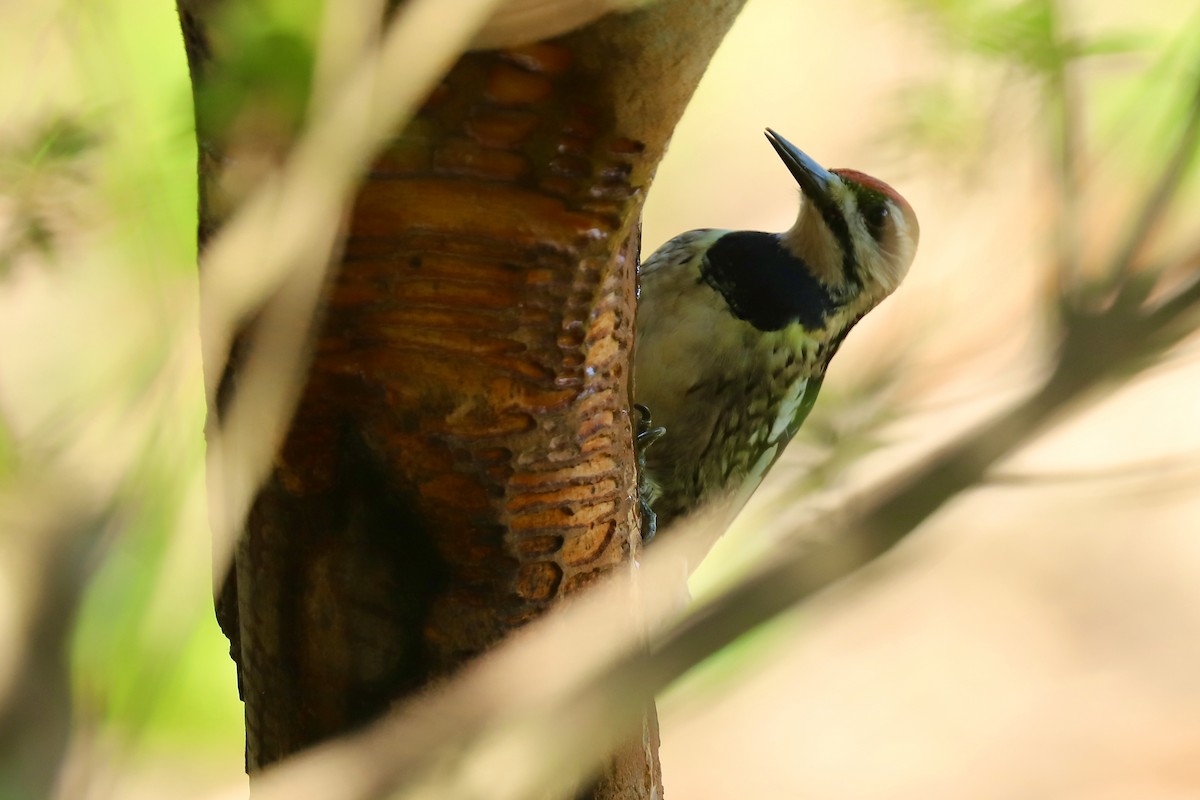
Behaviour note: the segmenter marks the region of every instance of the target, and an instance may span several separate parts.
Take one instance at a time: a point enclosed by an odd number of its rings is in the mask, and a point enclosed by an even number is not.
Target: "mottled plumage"
[[[874,178],[848,170],[826,171],[772,131],[767,136],[800,184],[803,199],[796,223],[788,232],[773,234],[747,231],[695,230],[671,239],[644,262],[641,269],[634,379],[634,401],[647,407],[664,434],[644,451],[647,497],[662,530],[683,515],[719,500],[728,513],[740,508],[800,426],[815,400],[827,366],[853,324],[898,286],[913,258],[919,233],[913,209],[892,189]]]

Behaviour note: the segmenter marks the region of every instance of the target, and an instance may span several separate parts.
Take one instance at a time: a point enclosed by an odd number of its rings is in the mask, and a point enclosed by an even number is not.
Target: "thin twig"
[[[1109,280],[1113,287],[1119,286],[1127,281],[1142,251],[1153,231],[1164,216],[1186,172],[1187,166],[1195,154],[1200,137],[1200,81],[1198,81],[1179,140],[1146,198],[1141,205],[1141,209],[1124,242],[1117,251],[1108,269]]]
[[[1064,39],[1061,3],[1051,1],[1047,4],[1051,27],[1051,39],[1057,51],[1055,64],[1049,76],[1049,90],[1055,102],[1059,128],[1055,144],[1059,197],[1057,228],[1057,272],[1059,297],[1079,288],[1080,268],[1081,217],[1080,194],[1081,179],[1079,166],[1085,154],[1085,128],[1083,121],[1082,101],[1078,89],[1072,54],[1066,51],[1069,45]]]

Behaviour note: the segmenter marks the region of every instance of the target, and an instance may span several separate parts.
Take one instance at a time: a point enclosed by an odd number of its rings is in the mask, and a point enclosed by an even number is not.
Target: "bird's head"
[[[766,136],[799,184],[803,197],[796,224],[782,236],[782,244],[792,255],[802,259],[834,300],[844,304],[853,317],[865,313],[894,290],[906,274],[915,254],[919,237],[918,221],[910,204],[886,183],[857,171],[846,169],[827,170],[771,129],[767,129]]]

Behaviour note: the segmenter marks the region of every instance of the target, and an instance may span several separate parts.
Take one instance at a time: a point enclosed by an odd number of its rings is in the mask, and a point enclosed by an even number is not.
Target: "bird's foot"
[[[666,433],[666,428],[661,426],[653,426],[650,410],[644,405],[635,403],[634,407],[638,414],[635,439],[635,457],[637,462],[639,498],[641,517],[641,536],[643,545],[648,544],[653,538],[657,529],[657,518],[651,504],[657,495],[657,489],[647,475],[646,464],[646,450]]]

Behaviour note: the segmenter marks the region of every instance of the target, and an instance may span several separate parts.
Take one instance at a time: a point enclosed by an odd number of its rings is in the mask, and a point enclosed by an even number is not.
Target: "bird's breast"
[[[636,341],[634,399],[650,409],[655,424],[666,427],[666,435],[647,450],[646,461],[649,476],[662,492],[655,509],[665,527],[673,518],[718,494],[756,485],[794,431],[793,423],[802,404],[812,364],[805,358],[806,340],[797,330],[767,335],[729,313],[720,294],[701,281],[677,280],[678,276],[661,275],[645,285],[639,310],[639,333]]]

